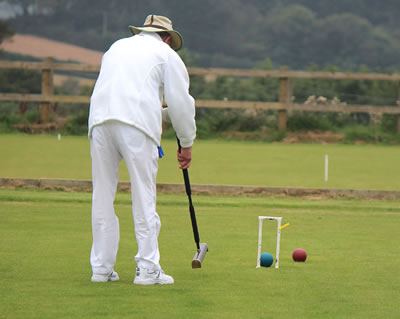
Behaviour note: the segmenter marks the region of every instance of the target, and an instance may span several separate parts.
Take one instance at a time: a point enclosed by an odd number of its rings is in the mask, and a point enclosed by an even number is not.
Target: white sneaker
[[[117,281],[119,280],[119,276],[118,276],[117,272],[113,271],[111,273],[107,275],[103,274],[93,274],[91,278],[91,281],[94,282],[104,282],[113,281]]]
[[[165,284],[172,284],[174,283],[174,279],[170,276],[165,274],[163,270],[159,269],[160,270],[152,270],[141,268],[136,268],[136,274],[135,278],[133,282],[134,284],[143,285]]]

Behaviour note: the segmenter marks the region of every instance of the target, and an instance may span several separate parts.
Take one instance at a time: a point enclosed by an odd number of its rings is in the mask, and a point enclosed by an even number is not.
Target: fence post
[[[397,104],[399,108],[400,106],[400,82],[398,82],[398,93]],[[397,115],[397,133],[400,134],[400,115]]]
[[[50,65],[42,70],[42,75],[41,92],[43,96],[53,95],[53,71],[51,65],[54,61],[53,57],[49,57],[45,58],[44,63]],[[40,107],[40,113],[41,123],[45,123],[49,122],[50,116],[49,114],[50,110],[50,103],[48,102],[41,102]]]
[[[292,94],[291,81],[289,78],[285,77],[281,77],[280,79],[279,98],[279,102],[282,103],[286,104],[290,102],[291,96]],[[279,110],[278,127],[279,131],[286,131],[287,125],[287,110],[281,109],[283,110]],[[282,71],[286,71],[289,69],[286,67],[281,67],[280,70]]]
[[[397,115],[397,133],[400,134],[400,115]]]

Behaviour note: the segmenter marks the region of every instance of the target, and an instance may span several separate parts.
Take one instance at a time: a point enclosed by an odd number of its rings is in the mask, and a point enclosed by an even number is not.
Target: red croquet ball
[[[292,257],[294,261],[299,262],[305,262],[307,258],[307,254],[305,250],[304,249],[298,248],[293,251]]]

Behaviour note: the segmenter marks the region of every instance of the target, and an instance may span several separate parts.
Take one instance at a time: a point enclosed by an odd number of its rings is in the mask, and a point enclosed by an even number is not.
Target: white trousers
[[[114,210],[113,204],[117,188],[119,173],[118,169],[120,162],[124,159],[130,175],[132,199],[132,210],[138,249],[135,259],[138,267],[152,269],[160,269],[159,261],[160,257],[158,246],[158,237],[161,225],[159,216],[156,211],[156,178],[158,167],[158,151],[156,143],[139,130],[131,126],[115,121],[109,121],[94,128],[90,141],[90,148],[92,160],[92,181],[93,185],[92,208],[92,227],[93,241],[90,260],[93,274],[107,274],[111,272],[116,262],[119,240],[119,222]]]

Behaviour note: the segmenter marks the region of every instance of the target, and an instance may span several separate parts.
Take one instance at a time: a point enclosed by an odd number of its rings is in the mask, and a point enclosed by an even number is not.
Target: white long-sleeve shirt
[[[116,120],[133,126],[147,134],[156,144],[160,145],[162,129],[162,118],[168,118],[171,122],[183,147],[188,147],[192,145],[196,135],[195,114],[195,103],[193,98],[189,93],[189,78],[187,70],[183,62],[176,52],[163,42],[160,36],[155,33],[142,32],[137,35],[116,41],[103,56],[100,72],[94,88],[90,103],[89,126],[89,138],[94,127],[110,120]],[[162,96],[169,108],[162,110]]]

